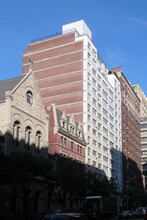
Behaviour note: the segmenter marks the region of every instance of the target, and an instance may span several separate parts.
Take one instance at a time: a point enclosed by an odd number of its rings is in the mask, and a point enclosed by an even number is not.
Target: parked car
[[[127,210],[129,211],[123,211],[119,216],[120,219],[128,218],[132,218],[135,217],[135,213],[131,210]]]
[[[63,211],[59,209],[55,210],[49,210],[40,214],[39,213],[38,219],[41,220],[45,220],[50,219],[51,216],[57,213],[61,213]]]
[[[78,220],[76,219],[81,220],[87,220],[85,216],[83,214],[79,213],[58,213],[60,214],[55,214],[50,217],[50,220]]]
[[[136,209],[135,213],[136,217],[142,217],[147,218],[147,207],[140,207]]]

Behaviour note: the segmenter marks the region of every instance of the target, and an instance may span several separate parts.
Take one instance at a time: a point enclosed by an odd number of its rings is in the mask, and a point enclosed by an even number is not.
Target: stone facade
[[[40,93],[35,80],[32,70],[23,77],[22,76],[6,80],[0,81],[0,151],[6,155],[13,155],[17,152],[29,152],[33,155],[40,157],[41,156],[48,158],[48,130],[49,118],[47,114],[44,106],[41,99]],[[14,213],[22,219],[24,219],[24,203],[25,191],[21,184],[19,186],[17,182],[16,189],[14,185],[10,186],[0,185],[0,213]],[[27,200],[29,203],[28,213],[32,214],[36,214],[47,210],[47,201],[48,197],[46,192],[42,190],[40,186],[36,184],[29,187],[29,193],[27,196]],[[17,193],[15,195],[15,201],[13,201],[15,188]]]
[[[22,78],[18,84],[10,91],[5,91],[5,99],[0,101],[0,129],[2,133],[5,137],[5,141],[2,148],[5,154],[11,153],[17,150],[21,151],[25,150],[25,146],[26,144],[31,146],[35,146],[36,142],[39,141],[38,146],[40,149],[38,150],[44,149],[44,150],[48,148],[48,117],[41,99],[39,91],[32,72],[31,70],[26,76]],[[14,144],[12,148],[12,140],[13,142],[17,141],[19,146]],[[26,150],[33,152],[34,149],[29,148],[29,146]]]

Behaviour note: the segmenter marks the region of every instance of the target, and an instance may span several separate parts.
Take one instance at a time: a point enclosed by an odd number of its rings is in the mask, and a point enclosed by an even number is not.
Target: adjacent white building
[[[76,31],[76,37],[75,41],[83,40],[84,47],[83,50],[83,120],[86,137],[88,144],[86,150],[86,160],[87,168],[91,170],[97,174],[101,177],[105,175],[109,178],[114,178],[118,181],[120,188],[122,184],[122,159],[121,126],[121,101],[120,84],[119,80],[116,75],[110,73],[107,67],[98,54],[97,49],[92,40],[92,35],[90,30],[86,24],[83,20],[75,22],[63,26],[62,30],[64,34],[71,31]]]

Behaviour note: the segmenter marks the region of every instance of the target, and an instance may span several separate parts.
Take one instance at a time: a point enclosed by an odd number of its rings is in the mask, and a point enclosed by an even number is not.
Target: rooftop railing
[[[63,35],[70,33],[76,32],[79,36],[80,35],[75,28],[73,29],[71,29],[67,31],[61,32],[56,32],[56,33],[45,37],[39,38],[36,39],[31,41],[31,43],[36,43],[37,42],[46,40],[52,38]]]

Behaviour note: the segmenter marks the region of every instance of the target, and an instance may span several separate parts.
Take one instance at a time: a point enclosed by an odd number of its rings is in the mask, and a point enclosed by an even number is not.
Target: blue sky
[[[92,32],[92,39],[97,48],[99,54],[109,69],[109,70],[113,67],[121,66],[124,74],[130,80],[131,84],[139,83],[147,97],[147,70],[146,66],[147,62],[147,0],[68,0],[0,0],[0,80],[9,78],[21,75],[23,58],[23,51],[26,50],[31,40],[38,38],[47,36],[61,31],[62,25],[82,19],[87,23]]]

